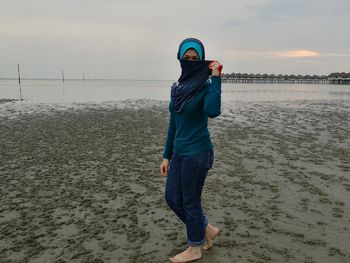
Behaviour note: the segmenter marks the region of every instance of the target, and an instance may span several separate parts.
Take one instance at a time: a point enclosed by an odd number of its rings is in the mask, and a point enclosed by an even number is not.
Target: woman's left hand
[[[209,69],[213,70],[212,71],[212,76],[220,76],[221,74],[222,68],[223,68],[222,64],[215,60],[213,60],[209,65]]]

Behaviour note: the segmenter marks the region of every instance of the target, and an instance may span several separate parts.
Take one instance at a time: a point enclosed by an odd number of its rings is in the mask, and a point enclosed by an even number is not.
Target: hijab
[[[195,95],[203,86],[211,73],[209,67],[210,61],[205,60],[205,52],[203,44],[197,39],[193,38],[187,38],[180,43],[178,52],[177,57],[180,62],[181,70],[182,70],[181,75],[178,80],[178,83],[174,83],[171,88],[171,98],[173,102],[175,112],[181,112],[186,104],[193,100]],[[188,49],[194,49],[197,53],[200,60],[196,61],[184,60],[182,57]]]

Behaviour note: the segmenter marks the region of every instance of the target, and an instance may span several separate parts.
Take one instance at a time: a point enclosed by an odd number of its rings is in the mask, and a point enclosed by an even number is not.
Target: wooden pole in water
[[[18,72],[18,76],[19,86],[21,84],[20,73],[19,64],[17,64]]]
[[[62,80],[64,83],[65,78],[64,80],[64,72],[62,68]]]
[[[20,101],[22,101],[22,95],[21,88],[21,84],[20,71],[19,64],[17,64],[18,74],[19,87],[20,97]]]
[[[83,81],[85,81],[85,74],[83,72]]]

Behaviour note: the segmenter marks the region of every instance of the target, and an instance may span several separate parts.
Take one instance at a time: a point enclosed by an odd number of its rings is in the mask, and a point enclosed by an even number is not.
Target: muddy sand
[[[12,101],[0,103],[0,262],[96,262],[168,262],[168,258],[186,247],[185,228],[165,204],[164,197],[165,178],[160,177],[159,168],[167,126],[167,102],[139,100],[93,104],[36,104]],[[350,101],[311,101],[297,100],[274,102],[234,102],[222,104],[222,116],[210,120],[210,130],[214,146],[215,158],[213,168],[209,172],[203,192],[203,207],[211,222],[222,230],[214,248],[204,254],[200,262],[328,262],[350,262]]]

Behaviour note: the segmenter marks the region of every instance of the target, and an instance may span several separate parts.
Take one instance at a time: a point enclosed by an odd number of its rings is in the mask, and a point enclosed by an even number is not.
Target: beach
[[[0,101],[0,193],[0,262],[58,262],[168,262],[168,258],[186,248],[186,235],[184,226],[167,206],[164,199],[165,178],[159,173],[168,122],[168,102],[148,99],[93,103],[31,103],[15,101]],[[221,116],[209,120],[209,128],[214,148],[214,163],[206,178],[202,199],[203,208],[210,222],[222,229],[214,248],[203,253],[203,258],[197,262],[219,263],[240,262],[350,262],[350,100],[300,100],[283,101],[224,101]]]

